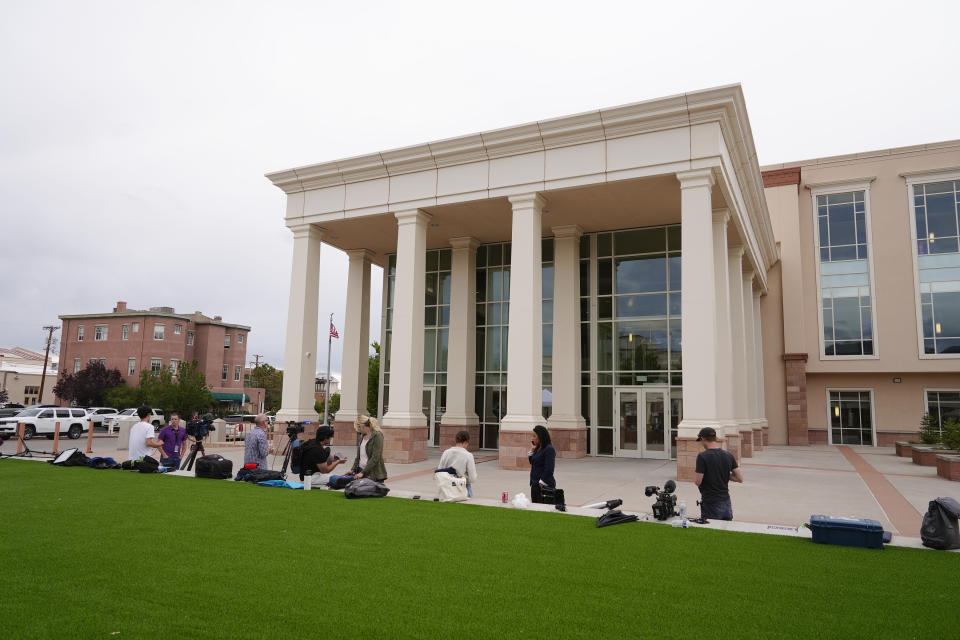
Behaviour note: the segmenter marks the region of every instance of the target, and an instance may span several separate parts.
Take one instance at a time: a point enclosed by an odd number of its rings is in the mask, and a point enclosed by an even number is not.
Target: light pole
[[[46,373],[50,349],[53,339],[53,332],[60,329],[58,326],[49,325],[42,328],[48,332],[48,335],[44,362],[38,399],[38,404],[42,404]]]

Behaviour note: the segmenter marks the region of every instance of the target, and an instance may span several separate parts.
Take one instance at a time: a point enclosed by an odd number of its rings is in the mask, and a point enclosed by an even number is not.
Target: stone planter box
[[[915,444],[905,441],[896,441],[895,444],[896,455],[899,457],[912,457],[912,448]]]
[[[929,466],[933,467],[937,466],[937,455],[960,455],[960,451],[947,450],[941,447],[922,445],[912,445],[912,459],[914,463],[923,466]]]
[[[951,455],[941,454],[936,456],[936,463],[938,476],[943,477],[952,481],[960,481],[960,455]]]

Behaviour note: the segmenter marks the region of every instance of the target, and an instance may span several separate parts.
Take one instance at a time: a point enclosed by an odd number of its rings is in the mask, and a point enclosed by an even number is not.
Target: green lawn
[[[636,523],[596,529],[595,520],[567,515],[395,499],[346,500],[340,492],[296,491],[209,480],[72,468],[4,459],[0,463],[0,539],[4,559],[0,576],[0,634],[5,638],[99,637],[104,638],[266,638],[679,637],[692,638],[795,637],[948,638],[960,635],[960,554],[891,548],[881,551],[817,545],[798,539]]]

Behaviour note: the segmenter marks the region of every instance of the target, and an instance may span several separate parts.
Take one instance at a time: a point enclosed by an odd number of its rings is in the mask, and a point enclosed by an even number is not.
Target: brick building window
[[[195,334],[193,331],[188,331],[187,335],[187,339],[186,343],[188,346],[192,346],[194,344]]]
[[[154,324],[154,340],[164,340],[165,327],[163,324]]]
[[[175,376],[177,373],[179,362],[179,360],[175,359],[171,359],[170,364],[170,366],[171,374]]]
[[[136,358],[128,358],[128,375],[133,375],[136,371]]]
[[[106,360],[105,358],[101,358],[100,357],[99,362],[100,365],[105,367],[106,365]]]
[[[222,367],[222,380],[228,380],[228,376],[229,366],[225,364]]]
[[[95,333],[94,337],[95,341],[106,341],[108,334],[108,327],[105,325],[95,325]]]
[[[84,325],[78,325],[77,336],[77,340],[78,342],[83,341],[84,337]]]
[[[230,334],[225,334],[224,343],[224,348],[230,348],[231,337]]]
[[[140,323],[138,322],[134,322],[132,326],[132,330],[134,333],[138,333],[140,329]]]
[[[235,366],[234,369],[234,381],[240,381],[241,379],[242,370],[241,366]]]
[[[79,358],[74,358],[74,373],[78,373],[81,369],[81,359]]]
[[[151,372],[157,373],[160,372],[162,364],[160,358],[151,358]]]
[[[123,324],[122,327],[122,340],[128,340],[130,331],[129,330],[129,325],[127,324]]]
[[[174,334],[179,336],[182,332],[183,325],[181,324],[174,324]]]
[[[244,335],[242,334],[237,334],[237,343],[239,344],[243,344],[244,342]]]

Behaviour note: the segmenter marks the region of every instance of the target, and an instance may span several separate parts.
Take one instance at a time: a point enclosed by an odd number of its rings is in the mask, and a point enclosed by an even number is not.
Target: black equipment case
[[[232,468],[233,464],[231,460],[226,459],[220,455],[214,454],[212,455],[204,455],[196,460],[195,475],[199,478],[226,479],[233,478]]]

